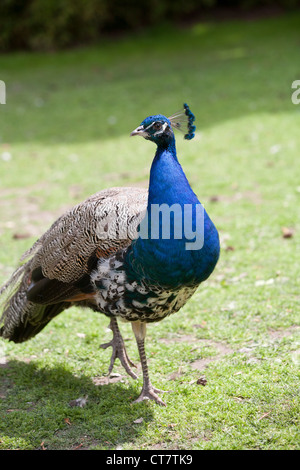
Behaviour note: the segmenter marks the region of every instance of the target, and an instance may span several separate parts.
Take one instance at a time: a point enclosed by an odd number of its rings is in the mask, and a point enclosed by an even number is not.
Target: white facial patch
[[[167,128],[168,124],[166,121],[162,126],[160,130],[156,131],[154,134],[154,136],[157,136],[165,132],[166,128]],[[155,123],[155,122],[151,123],[145,130],[146,131],[152,127]]]
[[[166,123],[164,123],[162,127],[159,131],[155,132],[154,136],[155,135],[156,136],[160,134],[164,133],[165,130],[168,124]]]

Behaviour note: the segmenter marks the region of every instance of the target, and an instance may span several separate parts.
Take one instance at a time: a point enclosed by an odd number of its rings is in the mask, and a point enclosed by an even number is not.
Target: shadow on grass
[[[42,368],[35,362],[26,363],[14,360],[0,366],[0,440],[3,448],[37,449],[41,448],[54,449],[87,449],[91,448],[112,449],[126,442],[134,442],[153,418],[153,414],[147,403],[131,404],[138,394],[137,389],[129,383],[120,382],[102,386],[96,386],[90,377],[83,375],[76,377],[63,366],[57,366]],[[87,402],[85,406],[71,406],[70,402],[86,396]],[[133,423],[142,416],[142,423]]]

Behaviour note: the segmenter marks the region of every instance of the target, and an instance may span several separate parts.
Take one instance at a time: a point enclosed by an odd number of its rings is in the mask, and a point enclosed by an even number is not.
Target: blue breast
[[[220,249],[218,232],[216,228],[191,188],[189,183],[177,158],[174,138],[166,148],[158,147],[150,172],[149,193],[147,213],[141,225],[140,235],[132,244],[127,254],[126,261],[126,270],[129,276],[138,279],[145,279],[163,286],[174,288],[184,286],[195,286],[207,279],[214,269],[219,257]],[[169,208],[169,225],[166,231],[166,223],[168,211],[163,209]],[[177,216],[181,211],[181,219]]]

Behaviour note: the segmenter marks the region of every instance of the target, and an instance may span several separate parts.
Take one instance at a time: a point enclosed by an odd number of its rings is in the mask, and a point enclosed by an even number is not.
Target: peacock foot
[[[133,402],[136,403],[141,402],[144,400],[153,400],[158,404],[163,405],[161,406],[166,406],[166,405],[157,394],[158,393],[166,393],[166,391],[161,390],[154,387],[150,384],[147,386],[143,386],[140,396]]]
[[[113,332],[113,337],[111,341],[100,345],[101,349],[105,349],[111,346],[113,350],[112,353],[108,374],[111,374],[116,359],[118,358],[126,371],[132,378],[137,379],[138,377],[130,367],[137,367],[129,358],[125,346],[124,341],[120,332],[115,322],[116,321],[111,321],[110,326]]]

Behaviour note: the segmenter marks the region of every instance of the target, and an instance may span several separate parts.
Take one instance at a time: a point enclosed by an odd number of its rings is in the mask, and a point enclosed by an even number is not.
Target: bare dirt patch
[[[210,346],[217,350],[217,354],[213,356],[198,359],[190,364],[192,368],[201,371],[205,369],[211,361],[216,361],[221,359],[225,356],[234,352],[234,350],[229,347],[226,343],[214,341],[212,340],[206,340],[205,342],[205,346]]]
[[[12,233],[12,237],[15,239],[34,237],[38,238],[59,216],[69,208],[69,206],[64,205],[54,211],[41,210],[41,205],[43,201],[42,195],[44,190],[44,185],[37,184],[27,188],[0,189],[0,236],[8,230]],[[40,192],[41,196],[32,195],[33,192]]]
[[[193,350],[205,348],[210,347],[216,350],[217,354],[211,356],[198,359],[190,364],[193,369],[202,370],[206,368],[208,364],[214,361],[218,360],[222,358],[228,354],[232,354],[234,351],[229,345],[224,342],[196,338],[194,335],[182,335],[170,338],[163,338],[159,340],[167,344],[182,342],[185,342],[189,344],[193,344],[195,346]]]
[[[273,330],[269,330],[268,335],[273,339],[280,339],[288,336],[299,331],[299,326],[295,325],[291,327],[286,329]]]

